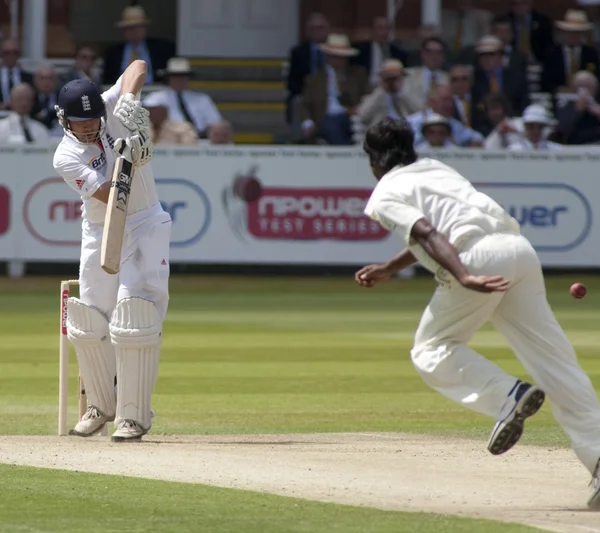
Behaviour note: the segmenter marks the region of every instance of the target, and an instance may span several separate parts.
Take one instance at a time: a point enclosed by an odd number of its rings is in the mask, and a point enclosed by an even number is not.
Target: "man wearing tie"
[[[507,68],[502,66],[503,44],[499,39],[493,36],[486,36],[479,41],[476,48],[478,59],[478,64],[475,70],[471,102],[472,102],[472,123],[475,130],[482,131],[486,130],[488,118],[485,109],[484,101],[487,95],[492,94],[505,93],[515,113],[521,114],[529,102],[527,79],[524,72]]]
[[[454,112],[453,116],[467,127],[471,127],[471,103],[472,77],[471,67],[465,65],[456,65],[451,68],[449,73],[450,77],[450,85],[452,90],[454,101]]]
[[[542,77],[542,89],[548,92],[561,91],[571,86],[575,73],[582,70],[587,71],[598,77],[600,67],[598,53],[596,49],[585,44],[586,38],[593,27],[589,22],[584,11],[568,9],[564,19],[555,23],[559,31],[560,44],[555,45],[545,61]]]
[[[389,59],[395,59],[399,61],[404,65],[407,60],[407,54],[391,42],[391,32],[392,28],[389,20],[385,17],[377,17],[373,20],[372,37],[370,41],[356,43],[354,46],[358,51],[357,55],[350,60],[351,64],[362,66],[369,74],[369,79],[372,87],[377,87],[380,80],[380,73],[383,62]]]
[[[315,73],[319,70],[325,68],[325,56],[320,47],[326,40],[330,30],[329,22],[321,13],[314,13],[309,16],[306,27],[307,41],[293,47],[290,53],[287,84],[288,93],[286,102],[287,106],[286,117],[288,123],[291,124],[296,117],[294,115],[294,104],[298,97],[302,94],[304,87],[304,83],[307,76]]]
[[[0,67],[0,109],[11,109],[11,92],[14,87],[22,83],[33,84],[32,74],[22,71],[18,65],[18,61],[20,56],[20,47],[17,41],[8,39],[2,42],[1,48],[2,58],[2,67]]]
[[[50,64],[41,64],[36,70],[34,77],[35,101],[32,113],[32,117],[39,121],[58,137],[62,137],[64,133],[58,122],[55,107],[57,103],[58,81],[58,77],[54,66]]]
[[[123,29],[125,41],[110,47],[106,50],[104,58],[103,83],[109,85],[114,84],[127,67],[136,59],[144,60],[148,66],[148,75],[146,81],[147,85],[158,81],[160,70],[164,69],[168,60],[175,55],[175,44],[166,40],[147,37],[147,29],[150,21],[141,6],[127,6],[123,12],[122,19],[115,25],[119,28]]]
[[[513,45],[528,57],[530,62],[543,63],[553,43],[552,27],[549,18],[542,14],[532,9],[533,0],[510,0],[511,10],[509,14],[513,27],[514,41]]]
[[[175,57],[169,60],[165,72],[161,72],[167,79],[169,86],[166,90],[152,92],[144,99],[144,106],[149,107],[165,106],[168,110],[168,120],[178,123],[190,123],[196,131],[199,138],[207,138],[210,126],[222,120],[221,116],[211,98],[207,95],[190,89],[189,84],[192,74],[188,59]]]
[[[6,118],[0,120],[0,144],[21,144],[46,143],[50,141],[51,137],[49,130],[40,123],[29,117],[33,108],[35,95],[32,87],[28,84],[22,83],[12,88],[11,95],[12,110]]]

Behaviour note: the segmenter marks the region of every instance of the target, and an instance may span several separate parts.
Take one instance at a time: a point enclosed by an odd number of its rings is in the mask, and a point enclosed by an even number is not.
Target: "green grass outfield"
[[[171,304],[164,330],[163,354],[153,406],[158,413],[152,434],[189,434],[390,431],[443,434],[486,439],[493,422],[452,403],[425,386],[415,373],[409,355],[413,333],[434,286],[430,279],[400,280],[372,290],[360,290],[350,278],[307,279],[196,278],[173,278]],[[474,523],[453,518],[435,518],[321,504],[231,490],[85,474],[86,485],[111,488],[95,495],[90,491],[83,509],[110,508],[110,514],[127,515],[133,505],[141,521],[144,508],[157,510],[137,531],[194,531],[190,519],[198,514],[190,502],[199,497],[208,506],[206,527],[196,531],[375,531],[389,532],[528,531],[527,527],[499,525],[479,529]],[[56,434],[58,367],[59,279],[0,280],[0,434]],[[8,505],[0,501],[0,531],[82,531],[69,525],[75,504],[72,487],[83,474],[49,472],[1,466],[2,494],[11,494]],[[596,385],[600,385],[600,361],[596,348],[600,343],[598,297],[600,278],[548,278],[549,298],[560,321],[578,350],[580,361]],[[522,368],[496,332],[486,326],[471,344],[510,373],[527,378]],[[566,440],[545,406],[524,437],[523,443],[566,445]],[[77,365],[72,351],[70,371],[71,423],[75,422]],[[588,285],[587,298],[576,302],[568,294],[569,285],[578,279]],[[32,510],[54,502],[56,513],[44,528]],[[138,503],[135,491],[154,486],[153,497]],[[226,512],[229,519],[217,528],[208,521]],[[96,531],[111,531],[110,525]]]

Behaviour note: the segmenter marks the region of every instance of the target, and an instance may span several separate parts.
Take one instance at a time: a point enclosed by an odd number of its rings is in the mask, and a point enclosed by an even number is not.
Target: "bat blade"
[[[127,210],[131,189],[134,169],[132,163],[123,157],[118,157],[115,162],[104,225],[101,250],[101,267],[108,273],[113,275],[119,273]]]

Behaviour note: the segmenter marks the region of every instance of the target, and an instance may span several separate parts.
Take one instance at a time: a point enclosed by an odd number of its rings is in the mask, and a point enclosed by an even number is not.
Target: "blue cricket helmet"
[[[75,122],[97,119],[105,117],[106,112],[106,108],[99,89],[94,83],[87,79],[77,79],[69,82],[63,86],[59,93],[57,103],[65,118]]]

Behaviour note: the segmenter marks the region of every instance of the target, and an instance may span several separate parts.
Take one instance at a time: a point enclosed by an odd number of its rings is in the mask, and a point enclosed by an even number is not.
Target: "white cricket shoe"
[[[600,511],[600,461],[599,459],[591,484],[593,488],[593,492],[589,499],[587,503],[590,510]]]
[[[537,387],[519,380],[509,395],[502,409],[498,420],[493,430],[488,443],[488,450],[494,455],[499,455],[504,453],[511,449],[520,439],[523,433],[525,420],[537,413],[542,406],[545,400],[545,393]]]
[[[149,429],[145,429],[133,420],[121,420],[116,424],[117,430],[113,434],[111,438],[112,442],[137,441],[141,441],[142,436],[148,433]]]
[[[88,437],[93,435],[101,431],[107,422],[113,421],[116,415],[108,416],[103,413],[95,406],[89,406],[81,419],[73,429],[69,431],[69,435],[73,436]]]

